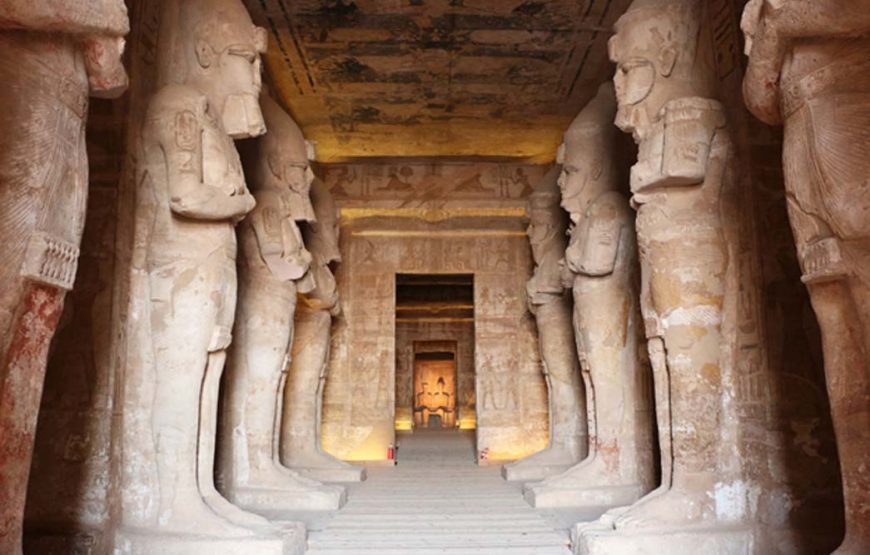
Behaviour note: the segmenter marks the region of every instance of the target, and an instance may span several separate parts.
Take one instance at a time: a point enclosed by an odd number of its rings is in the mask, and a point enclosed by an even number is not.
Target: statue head
[[[650,127],[660,116],[660,111],[670,100],[687,97],[712,97],[716,89],[711,48],[701,48],[701,15],[702,3],[695,0],[635,0],[624,15],[616,22],[615,31],[608,44],[610,58],[617,66],[614,81],[618,107],[615,124],[625,132],[630,132],[639,144],[650,132]]]
[[[597,94],[582,110],[567,129],[557,155],[557,163],[561,164],[562,170],[558,180],[558,185],[561,192],[561,207],[569,213],[572,220],[577,223],[589,202],[605,191],[614,187],[615,169],[615,140],[617,130],[613,123],[616,107],[613,84],[608,82],[599,87]]]
[[[188,85],[203,93],[216,110],[226,132],[235,139],[258,136],[266,132],[259,101],[261,86],[261,54],[265,53],[267,46],[267,35],[265,30],[254,25],[241,0],[168,0],[161,39],[161,80],[165,83]]]
[[[536,264],[540,265],[545,261],[547,254],[555,249],[563,252],[565,247],[565,215],[560,206],[560,195],[557,183],[560,173],[560,169],[558,165],[549,171],[529,196],[528,206],[529,224],[527,232]]]
[[[306,141],[300,128],[290,116],[268,95],[262,94],[261,105],[268,132],[259,141],[255,172],[259,175],[251,181],[280,190],[290,209],[291,216],[295,221],[315,221],[315,215],[310,196],[311,185],[314,180],[314,174],[310,167],[309,160],[314,155],[311,143]]]

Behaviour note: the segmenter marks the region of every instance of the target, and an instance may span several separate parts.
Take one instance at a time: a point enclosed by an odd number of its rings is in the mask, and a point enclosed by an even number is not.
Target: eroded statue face
[[[667,100],[667,87],[663,86],[673,70],[676,59],[676,52],[672,44],[673,36],[667,18],[654,16],[647,10],[644,18],[636,14],[618,23],[618,31],[608,43],[610,59],[617,65],[614,80],[615,92],[618,105],[615,123],[621,130],[631,133],[638,143],[646,137],[661,108]]]
[[[563,146],[567,149],[573,147],[573,150],[568,150],[563,158],[562,169],[557,182],[561,193],[560,206],[568,212],[573,223],[578,223],[589,201],[588,194],[592,184],[601,178],[603,172],[602,157],[595,154],[601,154],[588,149],[580,149],[575,145],[568,144]]]
[[[262,65],[260,55],[265,52],[267,39],[264,29],[247,25],[247,33],[233,33],[237,35],[221,42],[221,37],[204,37],[196,42],[196,53],[200,66],[208,78],[204,80],[211,89],[211,97],[219,108],[224,130],[235,139],[254,137],[264,134],[266,129],[259,101],[262,84]]]

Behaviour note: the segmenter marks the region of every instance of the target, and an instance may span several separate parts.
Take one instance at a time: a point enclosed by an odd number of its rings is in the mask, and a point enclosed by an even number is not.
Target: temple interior
[[[870,0],[0,0],[0,454],[0,555],[435,555],[870,555]]]

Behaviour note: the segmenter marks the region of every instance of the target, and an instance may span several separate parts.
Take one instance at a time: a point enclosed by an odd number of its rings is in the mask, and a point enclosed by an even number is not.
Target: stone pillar
[[[258,206],[239,224],[239,300],[223,393],[222,446],[218,460],[218,474],[221,491],[236,505],[255,512],[299,509],[336,510],[344,501],[344,488],[327,486],[303,477],[280,464],[278,449],[278,440],[284,384],[289,363],[287,356],[292,341],[297,292],[309,292],[313,287],[313,278],[309,270],[311,255],[305,248],[297,223],[315,219],[309,196],[310,185],[314,177],[309,165],[307,144],[298,126],[274,100],[265,95],[260,100],[269,132],[245,153],[245,173]]]
[[[867,175],[870,170],[870,15],[864,2],[790,0],[776,3],[752,0],[746,5],[743,21],[749,63],[744,83],[744,97],[750,110],[767,124],[784,124],[784,168],[789,214],[803,274],[822,333],[826,377],[840,463],[845,505],[846,535],[837,555],[856,555],[870,552],[870,404],[870,206]]]
[[[525,487],[525,497],[534,507],[594,507],[602,510],[632,503],[652,489],[654,478],[652,432],[651,373],[643,350],[642,322],[639,306],[639,272],[633,214],[620,186],[615,153],[616,128],[612,125],[616,107],[612,84],[605,84],[569,127],[560,151],[562,207],[569,212],[572,222],[571,239],[565,255],[564,277],[574,296],[574,328],[586,394],[589,436],[589,454],[584,460],[563,473]]]
[[[266,32],[254,26],[240,0],[170,0],[165,3],[157,51],[159,88],[148,105],[137,155],[137,200],[128,332],[131,336],[125,378],[121,525],[114,537],[114,553],[257,553],[276,554],[302,550],[305,532],[297,525],[280,530],[262,518],[233,506],[217,492],[213,479],[219,385],[233,326],[236,303],[236,247],[235,224],[254,208],[255,200],[247,189],[234,139],[258,136],[266,131],[258,99],[261,87],[260,54],[266,50]]]
[[[741,553],[751,551],[753,538],[747,519],[750,502],[736,464],[722,458],[724,434],[738,424],[732,403],[736,309],[740,283],[736,252],[737,230],[735,160],[723,107],[717,100],[711,37],[701,31],[702,3],[692,0],[635,0],[616,25],[616,34],[610,39],[610,58],[618,65],[614,79],[618,104],[616,124],[638,142],[638,161],[631,171],[632,202],[638,212],[636,224],[642,272],[641,301],[653,369],[663,472],[662,486],[628,508],[607,514],[597,524],[581,526],[573,532],[577,553]]]
[[[338,214],[330,192],[318,179],[312,184],[312,199],[317,219],[302,228],[305,244],[313,257],[310,271],[315,287],[304,294],[296,315],[296,330],[290,353],[290,367],[288,380],[283,392],[284,406],[281,434],[281,461],[304,475],[318,480],[347,482],[364,480],[366,470],[340,460],[325,452],[321,445],[321,413],[330,352],[332,318],[341,312],[336,282],[329,265],[341,261],[338,246]]]
[[[49,346],[60,316],[66,292],[72,288],[76,273],[87,198],[88,164],[85,148],[85,127],[89,96],[118,97],[127,87],[127,78],[120,59],[128,24],[124,3],[118,0],[63,5],[43,0],[23,1],[5,1],[0,12],[0,77],[3,83],[0,131],[0,255],[4,261],[0,273],[0,395],[0,553],[21,552],[22,521],[37,418]]]
[[[562,283],[560,265],[567,243],[565,236],[567,219],[559,206],[559,192],[557,186],[559,168],[554,168],[542,181],[531,195],[528,208],[530,220],[528,234],[536,266],[533,276],[527,285],[528,302],[537,324],[540,351],[549,395],[549,443],[545,450],[515,462],[504,465],[502,472],[507,480],[537,480],[563,471],[579,461],[587,454],[586,430],[583,415],[585,411],[578,359],[574,339],[571,301]]]

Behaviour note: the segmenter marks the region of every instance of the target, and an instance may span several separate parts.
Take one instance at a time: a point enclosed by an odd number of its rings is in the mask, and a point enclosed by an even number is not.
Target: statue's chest
[[[207,117],[204,124],[202,137],[203,167],[203,174],[206,183],[240,187],[244,184],[244,176],[239,156],[232,139],[228,136],[214,119]]]

